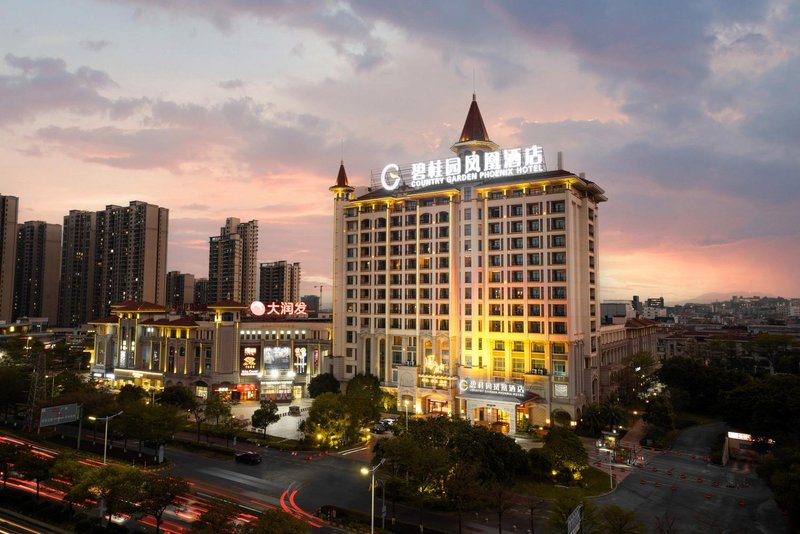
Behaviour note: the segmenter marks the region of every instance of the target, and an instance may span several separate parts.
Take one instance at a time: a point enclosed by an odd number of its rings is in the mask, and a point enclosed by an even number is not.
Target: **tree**
[[[357,435],[360,428],[368,426],[380,417],[381,410],[382,392],[378,378],[369,374],[357,374],[348,382],[345,394],[346,404],[349,415],[348,435],[353,438]]]
[[[600,533],[605,534],[645,534],[647,531],[646,527],[637,517],[636,512],[625,510],[614,504],[607,504],[599,509],[596,514],[596,525]]]
[[[309,526],[303,521],[287,513],[277,509],[269,509],[264,512],[255,525],[248,526],[244,530],[245,534],[306,534],[309,530]]]
[[[50,479],[55,463],[55,458],[44,456],[30,448],[21,455],[16,464],[17,469],[23,473],[25,477],[36,482],[36,499],[38,502],[40,491],[40,486],[43,481]]]
[[[206,511],[191,525],[191,532],[198,534],[228,534],[236,531],[235,518],[240,514],[240,509],[238,505],[232,502],[220,499],[213,498],[208,501],[208,505]]]
[[[593,526],[596,507],[591,501],[587,500],[581,501],[579,497],[572,495],[562,497],[558,498],[553,501],[548,512],[546,522],[551,531],[556,532],[567,532],[567,520],[579,504],[583,504],[582,516],[583,516],[581,532],[587,534],[594,531],[591,527]]]
[[[332,373],[322,373],[312,378],[309,383],[308,388],[309,395],[313,399],[326,392],[335,393],[340,393],[340,382],[336,379]]]
[[[117,395],[117,401],[121,406],[142,401],[147,397],[147,392],[140,386],[130,384],[126,384],[121,387],[119,392]]]
[[[149,474],[144,479],[141,497],[138,502],[139,508],[144,514],[154,516],[156,523],[156,534],[159,534],[163,514],[167,508],[175,503],[180,495],[187,493],[190,487],[187,481],[181,478],[169,475],[155,474]]]
[[[25,402],[27,389],[27,377],[19,367],[11,365],[0,365],[0,409],[4,415],[8,414],[9,410],[14,408],[16,404]]]
[[[214,393],[208,400],[205,405],[205,414],[208,419],[215,419],[215,424],[219,424],[219,420],[222,418],[229,418],[231,415],[231,407],[220,398],[219,394]]]
[[[169,404],[185,410],[190,410],[196,403],[196,396],[186,387],[182,385],[172,385],[164,388],[159,397],[160,404]]]
[[[21,447],[15,443],[3,441],[4,442],[0,442],[0,468],[2,471],[3,489],[5,490],[8,476],[10,470],[10,466],[14,464],[20,456],[21,452]]]
[[[119,513],[136,511],[136,501],[141,495],[140,490],[143,485],[143,475],[141,471],[135,468],[109,464],[97,469],[90,470],[75,484],[68,490],[69,500],[77,503],[89,499],[102,499],[105,509],[106,524],[110,524],[111,516]]]
[[[586,406],[581,413],[581,416],[578,422],[577,428],[581,435],[585,435],[593,437],[599,437],[603,429],[607,427],[606,420],[599,404],[594,403]]]
[[[81,479],[90,468],[80,462],[75,456],[62,454],[57,459],[52,471],[57,474],[57,480],[65,482],[67,490]],[[68,502],[71,510],[76,502],[72,500],[73,495],[66,491],[63,499]]]
[[[349,425],[349,416],[342,394],[324,393],[315,398],[309,410],[309,415],[305,422],[305,430],[307,438],[313,441],[319,448],[326,448],[335,447],[346,442],[351,437],[345,435]]]
[[[611,395],[602,401],[599,408],[603,420],[607,428],[612,429],[618,426],[626,424],[628,419],[627,411],[616,395]]]
[[[280,419],[280,415],[278,415],[278,406],[274,400],[262,400],[259,408],[254,411],[251,419],[251,423],[254,428],[261,429],[266,435],[266,428],[270,425],[279,421]]]
[[[646,410],[642,417],[646,423],[666,432],[674,430],[677,417],[673,408],[671,401],[666,396],[660,395],[649,400]]]
[[[515,505],[514,501],[512,499],[514,494],[506,484],[495,481],[489,486],[488,496],[497,514],[498,520],[498,532],[502,534],[502,519],[505,513]]]
[[[571,431],[560,427],[554,427],[548,433],[544,440],[543,452],[547,454],[556,470],[569,481],[580,479],[583,471],[589,467],[588,460],[588,455],[579,437]]]
[[[463,511],[474,502],[478,500],[483,493],[483,488],[477,476],[478,470],[476,466],[459,460],[452,468],[449,472],[444,484],[444,488],[448,498],[458,513],[458,530],[459,534],[462,532],[462,521]]]

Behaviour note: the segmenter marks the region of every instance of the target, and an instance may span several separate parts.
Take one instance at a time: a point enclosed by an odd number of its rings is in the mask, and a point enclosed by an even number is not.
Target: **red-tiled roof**
[[[89,324],[116,324],[119,320],[119,316],[112,315],[104,318],[100,318],[89,321]]]
[[[349,187],[348,179],[343,162],[341,161],[336,181],[336,188],[345,188]]]
[[[144,301],[124,301],[111,305],[112,309],[116,312],[165,312],[166,310],[164,306]]]
[[[197,323],[189,317],[181,317],[181,318],[168,322],[169,326],[182,327],[198,327]]]
[[[632,318],[627,320],[625,324],[626,328],[642,328],[652,326],[657,324],[656,322],[645,318],[640,318],[636,319]]]
[[[225,299],[214,304],[210,304],[207,306],[211,309],[246,309],[248,306],[233,300],[229,299]]]

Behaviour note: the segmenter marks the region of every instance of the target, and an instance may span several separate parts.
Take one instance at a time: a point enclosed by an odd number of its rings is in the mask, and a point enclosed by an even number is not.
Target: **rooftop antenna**
[[[340,148],[341,164],[343,164],[343,138],[340,138]]]
[[[473,66],[473,102],[476,98],[475,81],[475,69]]]

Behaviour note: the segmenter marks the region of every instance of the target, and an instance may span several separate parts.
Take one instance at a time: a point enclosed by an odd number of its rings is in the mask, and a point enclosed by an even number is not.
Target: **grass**
[[[581,499],[606,493],[611,490],[608,473],[593,467],[589,467],[583,474],[582,484],[574,486],[564,486],[554,485],[548,482],[524,482],[518,483],[515,487],[515,491],[549,500],[554,500],[569,495],[573,495]]]

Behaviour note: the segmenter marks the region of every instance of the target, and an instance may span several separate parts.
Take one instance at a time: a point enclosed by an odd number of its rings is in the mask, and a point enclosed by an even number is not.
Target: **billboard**
[[[40,416],[40,427],[50,426],[77,421],[79,418],[79,409],[77,403],[69,404],[42,408]]]
[[[265,347],[263,351],[263,366],[264,370],[288,370],[290,367],[290,361],[292,352],[290,347]]]
[[[241,346],[240,365],[240,376],[254,376],[259,374],[259,360],[258,355],[259,347],[255,346]]]

